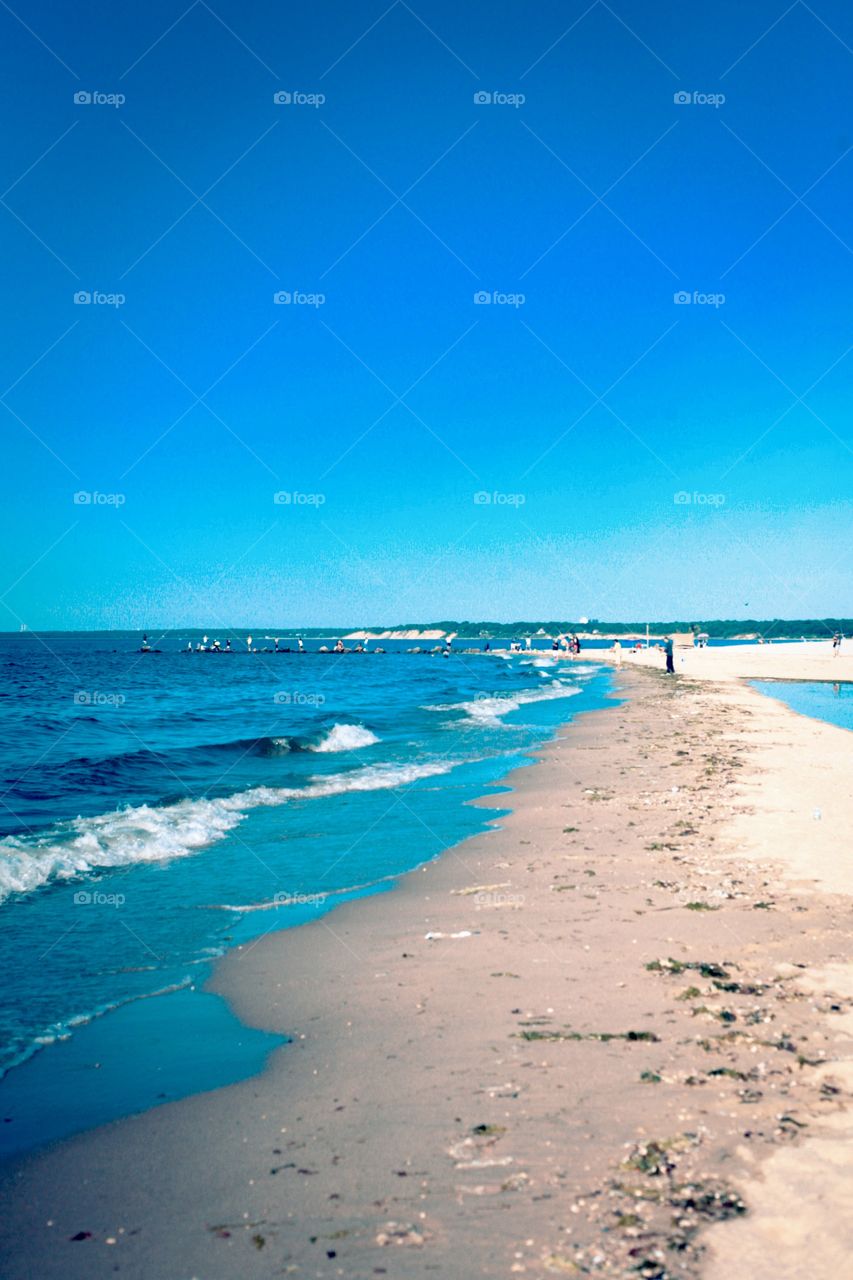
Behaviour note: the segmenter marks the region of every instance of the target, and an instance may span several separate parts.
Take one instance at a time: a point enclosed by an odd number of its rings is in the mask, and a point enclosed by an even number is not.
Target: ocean
[[[575,715],[604,706],[612,685],[609,671],[582,661],[556,663],[548,650],[510,655],[409,653],[412,643],[386,642],[387,653],[319,654],[320,640],[306,640],[306,652],[272,652],[272,642],[256,635],[250,654],[244,632],[232,637],[233,653],[187,652],[201,637],[178,632],[156,638],[157,652],[141,653],[139,633],[0,635],[0,958],[5,976],[0,1012],[0,1154],[8,1155],[175,1097],[229,1083],[258,1071],[280,1038],[242,1027],[218,996],[201,990],[213,962],[229,946],[318,917],[354,896],[392,890],[395,878],[485,827],[501,812],[473,807],[471,799],[501,790],[501,780]]]

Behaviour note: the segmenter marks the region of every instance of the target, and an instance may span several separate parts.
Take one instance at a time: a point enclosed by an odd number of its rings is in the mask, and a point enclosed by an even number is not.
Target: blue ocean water
[[[217,997],[198,992],[216,956],[232,943],[316,917],[347,898],[390,888],[399,875],[479,830],[494,816],[465,802],[499,788],[500,780],[575,713],[602,707],[611,685],[607,672],[582,660],[556,662],[548,651],[512,655],[410,653],[405,644],[386,643],[387,653],[318,653],[319,641],[306,641],[307,652],[277,652],[257,636],[249,653],[244,634],[232,637],[233,653],[187,653],[188,634],[158,637],[157,652],[139,653],[139,634],[45,635],[0,635],[0,960],[5,978],[0,1006],[0,1109],[0,1149],[17,1150],[171,1097],[229,1082],[258,1069],[279,1039],[242,1028]]]
[[[802,714],[819,719],[849,730],[853,730],[853,686],[850,682],[802,681],[750,681],[754,688],[769,696],[783,701],[794,710]]]

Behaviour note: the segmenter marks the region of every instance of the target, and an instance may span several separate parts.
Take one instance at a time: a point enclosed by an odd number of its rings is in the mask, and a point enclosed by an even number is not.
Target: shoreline
[[[255,1065],[260,1052],[266,1059],[272,1051],[266,1040],[287,1044],[287,1036],[244,1025],[230,1004],[221,997],[215,983],[218,968],[230,952],[257,942],[250,923],[257,914],[271,912],[272,926],[256,925],[258,935],[319,922],[329,910],[340,910],[345,902],[383,895],[411,874],[448,853],[455,845],[424,855],[425,862],[366,881],[307,894],[306,901],[320,900],[323,909],[291,924],[284,924],[278,898],[232,905],[227,903],[198,903],[196,908],[233,914],[227,937],[218,955],[194,962],[204,967],[196,980],[189,976],[164,989],[133,995],[107,1008],[71,1015],[72,1036],[59,1027],[56,1041],[30,1044],[21,1060],[10,1065],[0,1080],[0,1113],[8,1125],[21,1128],[22,1142],[3,1143],[13,1130],[0,1131],[0,1178],[7,1167],[106,1126],[144,1115],[151,1109],[257,1078],[264,1069]],[[480,801],[491,800],[499,821],[513,788],[507,779],[535,765],[542,742],[506,750],[493,758],[501,770],[497,776],[479,780],[477,794],[456,803],[476,809]],[[122,1090],[122,1036],[132,1045],[139,1036],[151,1037],[163,1045],[155,1073]],[[240,1054],[223,1053],[228,1067],[195,1061],[195,1045],[183,1038],[179,1023],[192,1028],[190,1035],[207,1036],[222,1051],[222,1027],[229,1017],[247,1067],[243,1073],[239,1068]],[[82,1111],[83,1120],[66,1123],[58,1088],[77,1076],[88,1099]],[[147,1002],[153,1000],[159,1010],[163,997],[190,1001],[181,1015],[146,1016]],[[47,1134],[31,1142],[33,1105],[40,1093],[46,1102]],[[468,834],[458,835],[456,843],[489,830],[490,816],[467,822]],[[600,665],[593,703],[608,697],[610,678]],[[153,1053],[148,1044],[138,1044],[147,1068],[153,1068]],[[555,736],[566,729],[566,722],[551,725],[547,731]],[[193,1072],[202,1083],[195,1087],[188,1083]],[[567,695],[585,692],[581,686],[567,690]],[[93,1065],[99,1071],[96,1080],[92,1076]]]
[[[808,749],[818,764],[802,786],[825,788],[836,780],[818,767],[844,748],[847,731],[804,718],[751,689],[673,681],[624,668],[616,679],[630,686],[628,700],[580,715],[528,765],[507,775],[514,806],[499,824],[402,877],[395,891],[344,904],[327,919],[262,937],[225,955],[211,983],[247,1025],[294,1036],[258,1077],[95,1130],[22,1161],[0,1175],[11,1206],[0,1229],[7,1275],[146,1275],[263,1276],[286,1273],[367,1276],[391,1265],[395,1275],[421,1275],[426,1266],[450,1271],[461,1247],[475,1275],[609,1270],[640,1246],[652,1261],[673,1205],[624,1191],[626,1151],[633,1181],[650,1192],[689,1171],[736,1221],[712,1229],[724,1242],[757,1228],[761,1211],[740,1218],[731,1197],[761,1159],[804,1150],[797,1122],[778,1122],[780,1096],[802,1098],[797,1116],[838,1109],[838,1098],[804,1082],[823,1074],[749,1030],[758,992],[780,1041],[808,1037],[817,1060],[825,1021],[782,969],[807,960],[822,993],[821,964],[838,964],[837,924],[849,886],[832,880],[838,848],[832,798],[817,832],[820,858],[793,866],[800,883],[775,879],[790,851],[756,844],[755,782],[813,726]],[[671,1276],[694,1275],[709,1262],[697,1250],[710,1216],[687,1207],[684,1243]],[[679,981],[677,965],[719,966],[743,990],[725,994],[697,970]],[[689,977],[701,987],[687,1003],[677,1000]],[[506,792],[474,803],[505,810]],[[849,815],[849,784],[834,808]],[[743,1155],[745,1118],[755,1131]],[[789,740],[773,747],[780,726]]]

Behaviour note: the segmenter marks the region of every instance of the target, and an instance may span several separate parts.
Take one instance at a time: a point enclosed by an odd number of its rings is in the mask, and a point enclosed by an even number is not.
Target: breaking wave
[[[475,699],[456,703],[431,705],[422,709],[439,712],[462,712],[467,722],[478,726],[502,724],[502,717],[512,711],[518,710],[521,706],[543,701],[574,696],[580,692],[579,688],[553,681],[546,687],[517,691],[511,694],[491,696],[482,696]]]
[[[423,778],[448,772],[462,761],[400,765],[370,765],[343,773],[314,777],[308,786],[295,788],[259,786],[220,799],[186,799],[162,807],[143,805],[59,823],[40,836],[8,836],[0,841],[0,903],[12,894],[30,892],[52,881],[62,881],[100,869],[140,863],[165,861],[189,855],[216,842],[237,826],[251,809],[354,792],[380,790],[409,785]],[[339,728],[355,729],[359,726],[335,726],[329,737]],[[326,750],[347,750],[345,746],[330,746]],[[376,741],[370,731],[360,730]]]

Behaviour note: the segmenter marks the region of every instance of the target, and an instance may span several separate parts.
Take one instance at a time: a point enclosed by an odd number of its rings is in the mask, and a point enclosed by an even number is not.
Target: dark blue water
[[[258,1069],[279,1040],[241,1027],[218,998],[197,993],[215,957],[235,941],[314,918],[347,898],[392,887],[394,878],[484,827],[490,815],[466,802],[497,788],[502,778],[575,713],[603,705],[610,678],[602,669],[537,653],[513,655],[407,653],[401,643],[385,654],[248,653],[243,636],[233,654],[186,653],[186,637],[159,638],[160,653],[140,653],[138,634],[0,636],[0,958],[5,979],[0,1007],[1,1067],[9,1071],[0,1087],[0,1148],[19,1149],[172,1097],[229,1082]]]
[[[769,696],[783,701],[794,710],[803,714],[853,731],[853,686],[850,682],[766,681],[751,681],[752,686]]]

